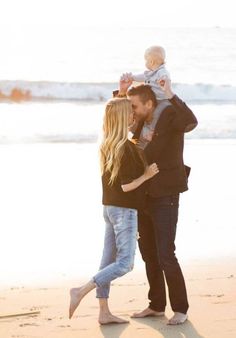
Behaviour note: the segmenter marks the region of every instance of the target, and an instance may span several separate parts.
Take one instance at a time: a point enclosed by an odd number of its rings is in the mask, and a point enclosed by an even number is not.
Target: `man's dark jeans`
[[[187,313],[188,307],[186,288],[182,272],[175,254],[175,243],[176,229],[178,218],[179,198],[179,194],[175,195],[156,198],[148,197],[147,202],[147,210],[139,212],[138,216],[139,222],[139,232],[140,236],[139,243],[140,252],[145,263],[147,276],[150,288],[148,296],[150,300],[150,308],[159,312],[165,311],[166,301],[165,278],[167,283],[172,310],[175,312]]]

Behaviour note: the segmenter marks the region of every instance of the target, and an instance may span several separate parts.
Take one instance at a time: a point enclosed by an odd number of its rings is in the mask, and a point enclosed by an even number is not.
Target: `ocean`
[[[117,88],[117,84],[120,76],[123,72],[129,71],[138,73],[144,70],[143,54],[147,47],[154,44],[160,44],[165,47],[167,56],[166,65],[170,72],[175,92],[192,107],[199,119],[199,128],[187,137],[194,138],[234,138],[236,134],[236,29],[215,27],[209,28],[95,28],[76,28],[64,31],[63,26],[52,27],[49,31],[47,25],[43,31],[35,31],[35,40],[27,41],[27,31],[22,31],[25,35],[25,42],[20,45],[15,46],[17,53],[12,56],[12,63],[7,63],[1,73],[0,92],[5,95],[9,95],[14,88],[30,92],[34,102],[19,105],[2,103],[0,107],[0,142],[29,141],[51,141],[80,142],[96,140],[99,132],[105,101],[111,97],[112,90]],[[50,49],[50,54],[41,52]],[[53,49],[51,46],[53,37]]]

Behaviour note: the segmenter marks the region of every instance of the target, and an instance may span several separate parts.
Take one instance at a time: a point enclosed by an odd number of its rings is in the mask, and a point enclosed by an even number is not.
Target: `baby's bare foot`
[[[187,314],[179,313],[180,312],[175,312],[174,316],[168,321],[168,325],[176,325],[183,324],[187,319],[188,318]]]
[[[135,313],[130,317],[133,318],[139,318],[152,317],[156,316],[156,317],[160,316],[164,316],[165,313],[163,312],[158,312],[153,310],[148,307],[144,310],[140,312],[136,313]]]
[[[128,321],[123,319],[115,316],[110,313],[105,313],[107,314],[101,314],[100,313],[99,318],[98,322],[102,325],[113,324],[126,324],[130,322]]]

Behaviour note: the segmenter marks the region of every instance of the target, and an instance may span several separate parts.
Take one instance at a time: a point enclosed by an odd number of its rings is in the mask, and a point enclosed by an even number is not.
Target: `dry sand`
[[[104,337],[109,338],[137,338],[141,337],[188,338],[231,338],[236,337],[236,265],[233,259],[223,259],[219,261],[194,261],[183,266],[186,279],[190,302],[189,319],[185,324],[173,327],[165,325],[172,313],[168,303],[166,317],[131,320],[129,324],[101,326],[97,323],[98,306],[94,291],[84,299],[72,320],[68,320],[68,304],[69,300],[68,293],[70,287],[78,285],[77,281],[67,281],[65,285],[21,287],[11,287],[0,290],[0,315],[16,314],[32,311],[40,311],[39,315],[0,319],[0,338],[22,338],[26,337],[55,338],[88,338]],[[148,303],[147,296],[148,287],[144,271],[136,270],[122,278],[114,281],[111,292],[110,305],[114,314],[127,319],[135,311],[143,309]]]

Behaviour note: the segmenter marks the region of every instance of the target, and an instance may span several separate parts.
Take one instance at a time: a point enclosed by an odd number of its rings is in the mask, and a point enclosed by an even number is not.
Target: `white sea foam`
[[[0,90],[4,95],[9,95],[14,88],[24,91],[29,91],[34,99],[70,100],[95,101],[104,101],[110,98],[113,90],[117,88],[117,83],[74,83],[52,82],[40,82],[18,81],[0,81]],[[225,102],[223,103],[232,102],[236,102],[236,86],[224,85],[202,84],[204,83],[192,84],[173,83],[173,86],[175,91],[185,100],[193,102]]]

